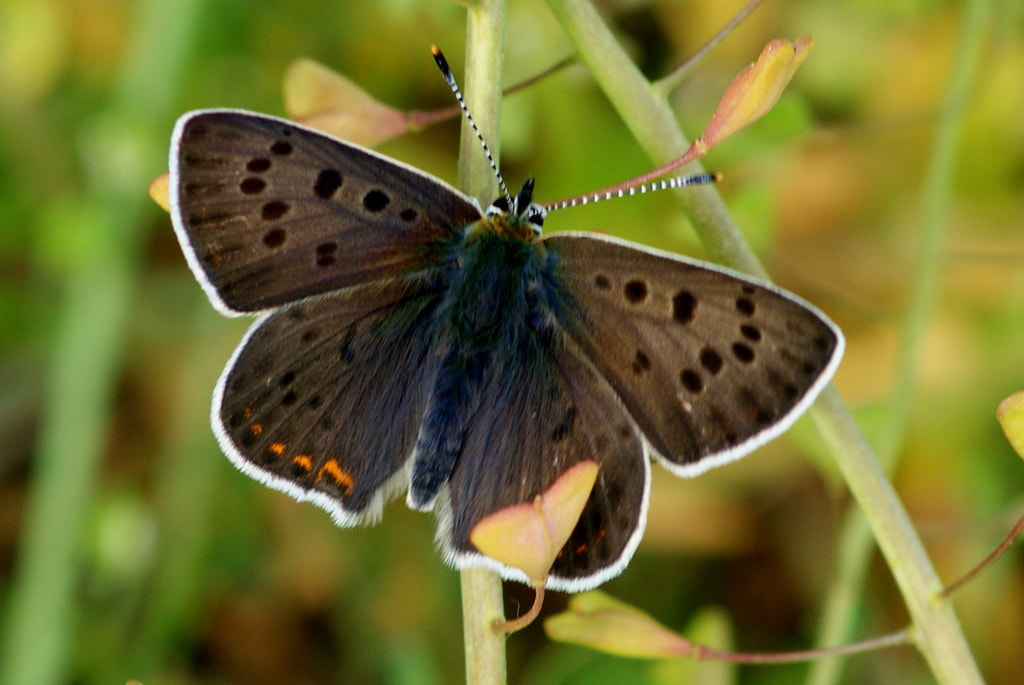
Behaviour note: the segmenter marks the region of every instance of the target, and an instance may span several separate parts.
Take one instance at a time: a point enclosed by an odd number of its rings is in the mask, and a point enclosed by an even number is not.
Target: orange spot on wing
[[[276,456],[282,456],[287,446],[283,443],[278,442],[276,443],[271,443],[269,446],[270,451],[274,453]]]
[[[312,466],[312,461],[310,456],[306,455],[296,455],[292,460],[292,464],[298,466],[307,471],[311,470]]]
[[[253,436],[259,436],[262,432],[263,428],[262,425],[257,423],[258,424],[254,424],[249,428]]]
[[[252,417],[254,413],[252,408],[250,407],[245,407],[243,410],[243,417],[247,419]]]
[[[352,494],[354,487],[354,480],[350,473],[343,470],[335,459],[330,459],[320,468],[315,481],[319,482],[326,472],[340,487],[344,488],[344,495],[347,496]]]
[[[586,552],[589,546],[585,543],[583,543],[576,548],[575,551],[576,554],[582,554]]]
[[[606,535],[606,529],[600,529],[595,538],[594,543],[595,545],[600,543]]]

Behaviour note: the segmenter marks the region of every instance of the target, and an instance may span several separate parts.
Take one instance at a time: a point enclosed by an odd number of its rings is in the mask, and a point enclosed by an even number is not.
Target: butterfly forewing
[[[820,312],[794,296],[732,272],[604,237],[564,234],[543,240],[554,257],[557,281],[568,295],[561,316],[569,333],[618,394],[656,452],[680,473],[692,474],[750,451],[785,429],[831,377],[844,345],[838,329]]]
[[[312,500],[329,511],[340,525],[378,517],[383,502],[407,483],[403,465],[411,458],[423,410],[436,368],[434,315],[439,295],[427,282],[394,280],[382,285],[373,284],[295,304],[257,320],[223,374],[214,400],[214,423],[223,448],[242,470],[302,500]]]
[[[594,586],[619,572],[631,556],[642,533],[648,493],[649,463],[641,436],[612,389],[557,328],[522,335],[518,346],[495,350],[491,371],[480,393],[481,400],[465,438],[462,454],[448,484],[449,501],[442,519],[442,543],[458,564],[479,558],[468,538],[473,526],[484,517],[504,507],[532,501],[569,468],[585,459],[598,462],[598,478],[578,524],[556,559],[548,579],[548,587],[575,591]],[[520,571],[501,567],[503,575],[527,581]]]
[[[477,204],[441,181],[372,152],[273,117],[224,110],[192,113],[179,119],[172,142],[170,192],[174,224],[189,262],[214,304],[227,313],[258,311],[352,285],[420,271],[445,259],[450,243],[462,228],[481,216]]]

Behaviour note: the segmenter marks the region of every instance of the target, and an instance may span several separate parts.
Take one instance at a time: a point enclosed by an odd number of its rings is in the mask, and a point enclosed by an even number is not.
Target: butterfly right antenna
[[[475,122],[465,102],[460,89],[445,58],[439,48],[435,45],[430,47],[434,58],[443,76],[456,98],[459,106],[471,128],[474,132],[494,173],[500,189],[510,208],[516,207],[513,200],[495,162],[491,152],[483,136]]]

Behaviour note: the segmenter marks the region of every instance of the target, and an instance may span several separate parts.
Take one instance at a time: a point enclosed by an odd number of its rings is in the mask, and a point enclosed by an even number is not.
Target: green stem
[[[879,460],[884,471],[891,473],[902,451],[913,409],[922,349],[927,325],[932,317],[938,290],[942,251],[948,225],[957,154],[967,101],[978,70],[979,60],[991,19],[991,5],[984,0],[973,0],[966,7],[949,85],[935,132],[928,172],[923,191],[920,244],[909,305],[903,325],[902,344],[898,374],[890,402],[889,420],[879,443]],[[849,639],[852,619],[859,606],[858,598],[873,547],[870,531],[861,513],[851,509],[844,522],[839,541],[838,574],[830,591],[824,608],[818,640],[819,647],[840,644]],[[825,685],[838,681],[844,659],[840,658],[818,660],[809,672],[809,685]]]
[[[895,578],[913,620],[917,644],[940,684],[981,683],[981,678],[950,604],[940,598],[941,584],[904,509],[835,388],[829,386],[810,413],[829,444],[850,489],[858,501]],[[655,163],[663,163],[685,150],[687,142],[680,131],[667,100],[648,83],[622,51],[592,6],[584,0],[548,0],[548,4],[575,44],[580,55],[641,145],[645,148]],[[766,273],[728,214],[716,189],[710,185],[687,190],[682,201],[703,240],[718,251],[724,262],[733,267],[762,277]]]
[[[681,65],[672,72],[658,81],[655,86],[667,96],[684,81],[712,50],[728,36],[761,4],[764,0],[749,0],[747,4],[734,15],[731,20],[694,53]]]
[[[79,258],[69,269],[62,284],[61,316],[51,350],[47,390],[26,511],[24,531],[0,629],[0,683],[43,685],[77,680],[69,675],[72,653],[86,648],[74,643],[79,610],[76,592],[83,566],[83,529],[94,503],[98,471],[105,448],[116,381],[120,373],[128,322],[144,250],[140,227],[154,209],[144,189],[150,178],[165,166],[169,108],[191,46],[197,8],[195,2],[169,3],[149,0],[136,6],[133,40],[126,50],[114,97],[80,127],[83,140],[133,163],[97,164],[82,197],[54,198],[54,205],[76,206],[74,235],[81,237]]]
[[[466,102],[489,146],[496,163],[500,152],[500,121],[504,52],[505,0],[481,0],[467,6],[467,43],[464,81]],[[501,579],[490,569],[472,568],[461,571],[464,639],[467,683],[478,685],[503,685],[506,681],[505,633],[494,630],[493,625],[504,621]],[[493,199],[496,188],[495,177],[470,127],[463,121],[460,146],[459,183],[462,190],[486,203]]]
[[[961,685],[983,682],[963,635],[951,603],[941,597],[942,585],[904,508],[873,453],[835,388],[830,385],[812,408],[811,415],[836,458],[847,485],[858,501],[901,592],[913,622],[915,641],[939,683]]]
[[[464,643],[466,666],[466,682],[476,685],[504,685],[506,681],[505,633],[493,627],[505,621],[502,599],[502,587],[500,578],[493,571],[483,568],[469,568],[461,571]]]
[[[500,127],[502,96],[502,78],[504,62],[504,37],[505,7],[504,0],[480,0],[467,8],[467,39],[465,73],[463,77],[464,94],[467,105],[491,150],[496,164],[500,158]],[[489,202],[493,199],[496,187],[496,178],[471,128],[465,120],[461,130],[459,168],[459,184],[462,190],[484,202]]]
[[[591,4],[583,0],[548,0],[548,4],[577,48],[581,57],[636,139],[656,165],[664,164],[682,155],[691,144],[680,129],[668,100],[657,87],[648,82],[620,47]],[[767,274],[730,215],[718,191],[711,185],[691,187],[676,193],[707,244],[718,253],[723,262],[748,273],[767,279]],[[700,173],[705,171],[698,161],[684,166],[680,173]]]

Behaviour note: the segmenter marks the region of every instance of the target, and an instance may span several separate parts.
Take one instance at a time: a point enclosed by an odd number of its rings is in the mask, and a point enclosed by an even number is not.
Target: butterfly
[[[551,568],[546,586],[573,592],[593,587],[622,572],[638,545],[646,521],[652,457],[677,475],[692,476],[746,454],[784,431],[829,381],[843,352],[841,331],[821,311],[787,291],[723,268],[602,235],[583,233],[541,234],[545,208],[533,202],[532,180],[515,197],[503,196],[487,208],[435,177],[370,150],[275,117],[229,109],[186,113],[174,127],[170,156],[170,197],[173,225],[189,266],[214,306],[228,316],[257,316],[224,370],[213,393],[212,424],[221,448],[240,470],[267,485],[326,509],[340,527],[376,521],[385,503],[405,491],[409,507],[438,513],[437,539],[447,562],[455,566],[490,565],[506,578],[527,582],[525,574],[481,555],[468,536],[477,522],[500,509],[531,500],[582,459],[599,465],[597,480],[575,529]]]

